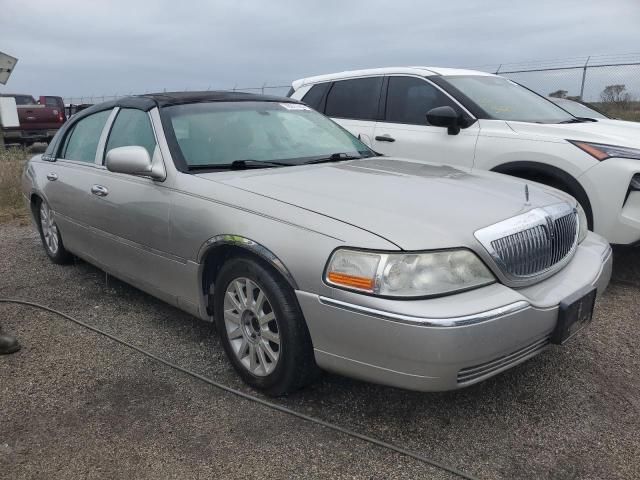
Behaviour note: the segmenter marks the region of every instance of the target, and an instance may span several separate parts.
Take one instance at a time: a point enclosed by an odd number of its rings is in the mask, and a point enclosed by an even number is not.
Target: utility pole
[[[588,63],[590,59],[590,56],[588,56],[586,61],[583,67],[583,71],[581,85],[580,93],[579,98],[582,103],[583,100],[583,96],[585,83],[587,70]]]

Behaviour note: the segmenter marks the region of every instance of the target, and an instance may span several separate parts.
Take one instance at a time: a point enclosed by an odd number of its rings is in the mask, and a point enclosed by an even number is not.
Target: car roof
[[[222,101],[226,102],[243,101],[290,102],[293,100],[285,97],[267,95],[233,91],[183,91],[181,92],[171,92],[153,93],[141,95],[139,97],[147,98],[152,100],[160,107],[164,106],[189,103],[214,102]]]
[[[371,76],[397,74],[427,76],[477,75],[488,76],[496,76],[490,73],[480,71],[463,69],[421,66],[406,66],[404,67],[390,67],[355,70],[315,76],[299,79],[292,82],[293,89],[297,89],[304,85],[319,83],[343,79]]]
[[[291,98],[242,92],[226,91],[184,91],[180,92],[169,92],[151,93],[140,95],[129,96],[96,104],[77,113],[74,117],[74,122],[82,118],[98,112],[111,109],[115,107],[128,108],[134,108],[147,111],[157,107],[194,103],[221,102],[243,102],[247,101],[264,102],[276,102],[299,103],[299,101]]]

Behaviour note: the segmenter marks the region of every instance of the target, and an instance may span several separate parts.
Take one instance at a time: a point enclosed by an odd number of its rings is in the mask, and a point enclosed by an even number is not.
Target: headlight
[[[422,297],[446,294],[482,286],[495,282],[494,276],[476,255],[469,250],[461,249],[420,253],[382,253],[362,251],[350,249],[337,249],[329,260],[325,274],[325,281],[331,285],[381,296],[396,297]]]
[[[578,231],[578,243],[580,243],[586,238],[588,230],[588,221],[584,210],[578,202],[576,207],[578,214],[579,233]]]
[[[640,150],[632,148],[617,146],[595,143],[586,142],[571,140],[567,140],[571,143],[595,158],[601,161],[612,157],[623,158],[636,159],[640,160]]]

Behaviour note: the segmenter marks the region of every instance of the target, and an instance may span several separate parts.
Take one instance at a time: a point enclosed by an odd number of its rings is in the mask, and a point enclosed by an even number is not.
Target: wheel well
[[[229,259],[239,257],[247,257],[259,263],[276,275],[282,277],[292,288],[296,288],[292,281],[270,262],[260,255],[247,248],[232,244],[222,244],[210,248],[206,253],[202,263],[202,281],[201,286],[203,295],[207,298],[207,313],[213,316],[213,295],[211,295],[211,288],[214,284],[219,272],[222,267]]]
[[[31,212],[33,217],[37,219],[37,205],[38,201],[42,201],[41,197],[33,192],[30,197],[30,206]]]
[[[524,162],[513,162],[495,167],[490,171],[501,173],[536,182],[558,189],[573,196],[580,204],[584,210],[587,218],[589,230],[593,230],[593,217],[591,205],[588,196],[583,188],[577,180],[571,175],[559,168],[541,163]]]

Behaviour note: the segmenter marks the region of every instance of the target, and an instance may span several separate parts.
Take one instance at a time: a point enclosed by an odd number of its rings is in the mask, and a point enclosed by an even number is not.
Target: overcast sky
[[[640,51],[640,0],[471,1],[337,0],[310,1],[262,0],[208,1],[170,0],[166,1],[30,0],[0,0],[0,50],[20,59],[13,75],[0,92],[78,96],[141,93],[147,91],[243,87],[270,84],[288,84],[296,78],[357,68],[403,65],[471,66]]]

